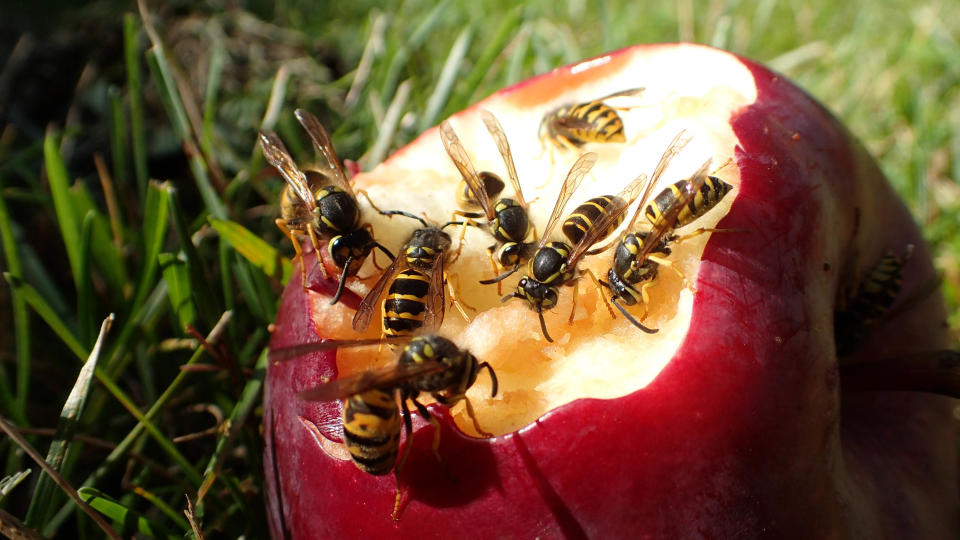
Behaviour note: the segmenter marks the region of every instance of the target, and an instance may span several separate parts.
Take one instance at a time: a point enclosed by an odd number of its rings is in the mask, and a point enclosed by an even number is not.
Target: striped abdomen
[[[392,390],[374,389],[352,396],[345,401],[343,412],[344,442],[356,466],[365,472],[375,475],[383,475],[392,471],[397,455],[401,424],[400,417]]]
[[[575,147],[579,147],[590,142],[624,142],[625,138],[622,120],[617,112],[611,107],[600,101],[594,101],[562,108],[554,112],[551,119],[547,123],[549,127],[549,134],[556,139],[564,139]]]
[[[680,210],[674,227],[678,228],[687,225],[705,214],[720,202],[733,187],[715,176],[708,176],[699,190],[686,206]],[[688,180],[681,180],[669,186],[660,192],[652,202],[648,204],[644,211],[646,217],[650,223],[655,225],[658,221],[677,201],[683,194],[683,188],[687,185]]]
[[[873,267],[863,280],[854,294],[847,298],[845,306],[836,312],[834,321],[837,352],[841,356],[852,353],[866,338],[871,330],[878,325],[889,311],[899,294],[902,284],[902,270],[907,259],[888,251]]]
[[[577,207],[564,222],[561,230],[573,246],[577,245],[590,229],[606,214],[620,210],[626,203],[622,198],[614,196],[599,196],[591,199]],[[596,240],[596,242],[600,242],[616,229],[625,220],[622,212]]]
[[[414,268],[408,268],[398,273],[391,284],[383,304],[383,330],[385,336],[399,336],[410,335],[423,326],[426,307],[425,303],[430,287],[430,276]]]

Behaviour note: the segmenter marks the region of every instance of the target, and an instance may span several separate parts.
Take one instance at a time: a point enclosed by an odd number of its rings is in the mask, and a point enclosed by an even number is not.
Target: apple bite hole
[[[597,152],[599,159],[565,207],[561,219],[590,197],[616,194],[640,174],[652,175],[662,154],[678,133],[685,132],[690,141],[670,160],[644,205],[669,185],[688,178],[709,158],[709,171],[734,189],[706,214],[675,232],[683,236],[699,228],[715,228],[735,200],[740,176],[733,156],[737,142],[728,119],[756,96],[752,78],[732,55],[728,66],[718,61],[716,51],[701,59],[704,49],[695,47],[686,52],[698,69],[678,78],[672,60],[659,60],[654,48],[641,71],[602,62],[568,76],[568,91],[557,91],[557,82],[533,81],[506,94],[493,96],[449,120],[475,168],[507,178],[504,160],[484,126],[480,112],[487,109],[503,124],[532,222],[540,239],[570,166],[585,151]],[[637,391],[654,379],[684,341],[696,303],[695,290],[700,258],[713,233],[700,234],[671,245],[670,268],[661,265],[657,279],[647,289],[649,304],[624,307],[657,333],[649,335],[634,326],[615,310],[612,317],[601,294],[610,297],[609,289],[599,290],[585,272],[576,283],[579,292],[572,324],[568,324],[573,300],[573,286],[560,287],[558,304],[542,313],[553,343],[542,336],[538,315],[523,298],[502,299],[516,290],[519,278],[528,272],[527,263],[498,286],[478,283],[493,276],[487,248],[496,242],[484,227],[466,227],[459,249],[460,227],[447,228],[460,255],[446,270],[471,320],[465,321],[447,298],[446,315],[438,332],[493,366],[499,380],[500,394],[491,398],[491,380],[482,372],[467,393],[483,429],[497,435],[519,430],[552,410],[581,398],[611,399]],[[400,209],[440,224],[456,217],[456,192],[462,176],[446,154],[437,129],[430,129],[409,147],[372,171],[355,176],[355,188],[366,190],[380,209]],[[590,143],[578,151],[557,146],[544,153],[538,132],[543,115],[565,104],[583,102],[628,88],[645,87],[643,94],[618,99],[633,101],[631,108],[619,111],[626,135],[626,143]],[[342,304],[330,307],[328,297],[312,294],[313,319],[319,335],[335,339],[358,339],[350,326],[353,310]],[[363,218],[372,224],[376,239],[398,254],[418,223],[410,218],[380,216],[362,201]],[[393,362],[397,355],[386,346],[339,350],[337,363],[340,377]],[[606,281],[613,257],[614,248],[581,258],[578,268]],[[348,288],[361,297],[369,291],[379,273],[368,261],[358,275],[375,278],[348,281]],[[457,404],[451,412],[462,432],[478,436],[462,404]],[[363,337],[380,336],[379,310]],[[615,245],[626,224],[594,246]],[[636,200],[622,215],[628,223],[640,202]],[[640,215],[634,228],[647,231],[651,225]],[[588,72],[598,69],[609,72],[604,79]],[[514,197],[509,182],[501,197]],[[560,237],[558,225],[552,238]]]

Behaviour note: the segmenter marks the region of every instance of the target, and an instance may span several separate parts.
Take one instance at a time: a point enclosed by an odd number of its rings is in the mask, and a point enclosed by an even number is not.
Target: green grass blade
[[[140,49],[137,44],[137,38],[139,30],[139,20],[134,14],[125,14],[124,19],[123,35],[127,82],[127,94],[130,110],[130,131],[134,163],[134,168],[137,184],[138,200],[143,201],[146,195],[148,176],[147,160],[148,160],[145,130],[144,111],[142,99],[142,88],[140,76],[141,67],[139,61]]]
[[[462,84],[458,85],[458,92],[448,105],[445,112],[451,112],[464,108],[477,98],[477,92],[480,88],[482,82],[490,77],[493,72],[493,65],[504,49],[505,44],[516,34],[516,30],[523,20],[523,6],[519,5],[509,11],[496,31],[489,40],[485,40],[486,46],[466,79]]]
[[[380,95],[383,104],[394,97],[394,91],[398,89],[397,84],[406,65],[409,61],[411,54],[422,46],[424,42],[441,20],[441,16],[450,4],[445,0],[432,9],[412,33],[400,37],[402,45],[396,50],[388,65]]]
[[[158,266],[157,257],[162,247],[168,226],[168,218],[170,202],[170,183],[161,183],[151,182],[148,187],[147,196],[144,206],[143,229],[143,242],[144,248],[143,267],[132,305],[137,306],[141,305],[149,291],[153,286]]]
[[[92,486],[105,476],[125,456],[147,428],[146,423],[156,417],[187,381],[192,373],[186,370],[181,370],[167,388],[142,416],[142,418],[118,444],[102,462],[98,468],[89,475],[81,485],[86,486]],[[218,322],[205,338],[207,343],[215,345],[220,341],[230,322],[233,313],[228,311],[223,314]],[[51,535],[70,514],[72,510],[72,503],[64,505],[48,525],[46,531]],[[206,348],[202,346],[197,348],[185,366],[193,365],[203,358]]]
[[[34,288],[17,277],[8,272],[3,275],[13,289],[25,300],[79,359],[87,358],[87,351],[77,338],[74,331],[58,316],[44,298],[40,296]]]
[[[135,530],[139,533],[150,538],[164,538],[170,540],[180,540],[183,536],[173,534],[166,528],[135,511],[124,506],[119,502],[93,487],[82,487],[77,491],[81,498],[93,508],[116,523],[121,525],[121,529],[126,531]]]
[[[72,191],[76,215],[85,217],[92,212],[91,234],[89,250],[85,252],[87,257],[92,256],[92,261],[96,266],[107,283],[109,290],[114,293],[113,301],[123,302],[123,297],[121,293],[128,282],[126,267],[124,260],[114,241],[109,218],[97,205],[86,187],[82,184],[78,184]]]
[[[0,479],[0,502],[31,474],[31,469],[25,469],[6,476]]]
[[[112,176],[118,185],[127,185],[128,166],[127,159],[128,150],[127,143],[128,137],[126,129],[127,123],[122,93],[117,87],[111,86],[108,90],[108,95],[110,102],[110,152],[112,160]]]
[[[59,150],[55,134],[52,129],[48,129],[44,139],[44,158],[46,170],[58,223],[65,246],[68,260],[77,288],[81,285],[78,280],[81,273],[81,260],[79,232],[80,228],[80,221],[76,214],[74,197],[69,188],[69,179],[65,164]]]
[[[152,493],[138,486],[134,486],[134,492],[151,503],[179,527],[186,531],[190,529],[190,525],[184,518],[182,514],[177,512],[164,501]]]
[[[210,218],[209,223],[228,244],[253,265],[263,271],[266,275],[276,279],[280,279],[282,283],[286,283],[289,278],[292,266],[289,260],[281,255],[274,247],[241,225],[232,221]]]
[[[472,40],[473,32],[472,26],[468,26],[460,34],[453,45],[442,69],[434,90],[427,101],[426,109],[419,122],[419,131],[424,131],[436,123],[438,115],[448,101],[453,85],[456,81],[465,56]]]
[[[85,402],[90,391],[93,375],[100,357],[104,341],[114,318],[112,314],[103,321],[98,338],[88,358],[81,369],[76,381],[61,411],[53,441],[51,443],[46,460],[52,469],[59,472],[62,467],[73,438],[79,418],[83,411]],[[30,527],[48,522],[55,500],[56,485],[49,475],[42,475],[38,480],[25,520]]]
[[[155,44],[147,53],[148,61],[155,82],[159,88],[162,100],[181,143],[188,147],[192,146],[194,151],[189,152],[188,163],[201,196],[208,211],[211,215],[223,219],[227,217],[227,211],[219,195],[212,185],[207,166],[199,149],[194,141],[188,117],[179,93],[164,50],[159,44]]]
[[[400,85],[388,109],[381,125],[378,137],[368,155],[365,165],[368,169],[372,169],[382,161],[392,146],[395,133],[413,86],[412,80],[408,79]]]
[[[186,459],[171,440],[131,401],[113,381],[106,376],[98,377],[98,381],[103,384],[106,388],[134,418],[138,423],[143,425],[143,429],[152,436],[155,441],[171,460],[179,466],[182,472],[194,487],[198,487],[202,483],[202,478],[192,464]]]
[[[104,533],[112,539],[122,540],[120,536],[104,521],[100,515],[81,499],[77,493],[64,478],[57,473],[29,443],[19,433],[6,419],[0,416],[0,429],[36,463],[42,468],[45,473],[53,478],[61,489],[69,495],[73,502],[79,506],[90,518],[94,520]]]
[[[203,126],[200,143],[207,155],[214,155],[213,143],[214,125],[217,109],[217,100],[225,62],[226,52],[223,40],[215,36],[211,49],[210,63],[204,99],[203,116]]]
[[[170,206],[173,225],[177,233],[182,254],[185,258],[190,278],[193,299],[201,319],[205,324],[212,326],[216,323],[223,311],[223,301],[213,293],[214,289],[211,280],[206,270],[206,265],[199,253],[191,235],[182,208],[178,191],[171,188],[170,192],[171,198]]]
[[[253,377],[247,381],[240,397],[230,415],[228,424],[229,428],[222,433],[218,439],[215,450],[204,471],[204,486],[209,486],[215,474],[219,471],[223,456],[232,442],[246,423],[250,413],[260,402],[266,369],[267,355],[267,349],[263,349],[256,365]],[[198,498],[202,500],[205,492],[201,491]]]
[[[94,297],[93,284],[90,276],[91,272],[91,258],[90,253],[95,213],[91,211],[85,214],[81,224],[80,237],[81,241],[80,248],[82,263],[78,280],[77,301],[77,322],[79,338],[86,345],[90,344],[93,335],[94,315]]]
[[[31,358],[31,343],[30,320],[26,302],[14,286],[11,290],[11,303],[16,349],[16,376],[12,379],[8,379],[5,372],[0,371],[0,397],[16,423],[22,426],[28,425],[26,413],[28,404]],[[19,280],[23,276],[18,245],[15,239],[12,220],[0,189],[0,240],[2,240],[4,260],[9,274]],[[15,380],[15,392],[11,393],[9,380]],[[0,188],[4,185],[0,181]]]
[[[194,324],[196,317],[190,280],[186,262],[170,253],[160,253],[158,258],[163,277],[168,287],[168,297],[175,315],[176,315],[181,329]]]

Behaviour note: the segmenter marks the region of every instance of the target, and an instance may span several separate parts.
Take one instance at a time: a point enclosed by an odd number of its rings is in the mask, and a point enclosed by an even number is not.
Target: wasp
[[[907,244],[904,255],[897,255],[890,249],[875,263],[853,291],[841,294],[834,316],[834,328],[837,354],[842,357],[853,353],[866,338],[871,330],[881,323],[888,314],[900,291],[902,284],[903,267],[911,257],[914,248],[913,244]]]
[[[542,142],[548,141],[559,147],[575,150],[590,142],[608,143],[613,142],[625,142],[623,122],[616,110],[626,110],[631,107],[614,107],[604,102],[611,99],[639,95],[645,88],[633,88],[627,90],[619,91],[594,100],[582,103],[565,105],[548,112],[541,121],[539,128],[539,135]]]
[[[444,266],[450,252],[451,238],[443,229],[450,225],[462,225],[461,222],[451,221],[439,227],[430,225],[423,219],[402,211],[384,211],[383,215],[402,215],[420,221],[423,227],[415,230],[403,249],[360,303],[353,319],[352,326],[358,332],[365,332],[385,290],[387,295],[382,304],[382,323],[383,333],[385,337],[408,336],[422,330],[429,332],[438,329],[444,317],[445,305],[443,286],[446,281]],[[451,296],[456,303],[456,298],[451,287]]]
[[[345,174],[326,130],[314,115],[303,109],[296,109],[295,115],[310,137],[315,148],[322,154],[328,165],[328,173],[311,171],[307,174],[300,170],[276,133],[268,130],[260,131],[260,145],[268,162],[281,173],[286,182],[281,198],[281,217],[276,220],[277,225],[293,244],[297,258],[301,260],[302,282],[306,287],[306,270],[302,262],[302,249],[296,235],[305,235],[309,238],[318,257],[322,257],[319,245],[319,238],[328,240],[327,247],[335,265],[341,270],[338,286],[330,305],[336,304],[342,295],[347,277],[356,275],[366,258],[375,247],[392,259],[394,254],[373,239],[370,224],[361,224],[360,210],[356,196]],[[325,266],[322,262],[320,266],[323,277],[327,277]]]
[[[574,286],[574,308],[578,292],[575,286],[582,274],[578,269],[579,262],[595,244],[605,238],[613,229],[612,225],[621,221],[623,214],[648,182],[647,174],[642,174],[629,183],[619,195],[605,198],[609,203],[584,231],[569,232],[568,241],[548,241],[573,193],[597,160],[597,154],[589,152],[582,155],[573,165],[565,180],[542,237],[530,262],[528,273],[519,280],[516,292],[503,298],[503,302],[512,298],[524,298],[533,310],[537,311],[543,335],[548,342],[553,341],[547,330],[542,310],[552,308],[558,303],[559,286]],[[569,320],[572,324],[573,309]]]
[[[482,214],[465,212],[458,213],[468,218],[485,217],[489,231],[497,243],[487,249],[495,275],[499,268],[511,268],[515,270],[532,255],[535,244],[525,241],[531,228],[528,210],[528,205],[524,199],[509,144],[501,125],[494,115],[485,109],[482,113],[484,123],[495,143],[505,163],[516,199],[502,198],[493,202],[494,195],[488,191],[482,173],[476,172],[461,142],[449,122],[445,121],[440,126],[441,138],[447,153],[457,168],[482,211]]]
[[[399,518],[401,492],[398,475],[412,447],[413,434],[411,412],[408,403],[412,403],[418,414],[435,427],[433,449],[439,460],[439,424],[419,398],[421,393],[428,393],[441,405],[451,408],[462,400],[477,432],[486,438],[495,436],[481,428],[466,392],[475,382],[481,369],[487,369],[492,385],[491,397],[497,397],[499,381],[493,368],[488,362],[479,362],[474,355],[445,338],[437,335],[423,335],[411,338],[399,354],[396,362],[383,368],[373,369],[335,380],[298,393],[299,398],[312,401],[345,400],[342,414],[344,443],[358,469],[373,475],[385,475],[393,471],[397,481],[396,496],[392,516],[395,521]],[[270,353],[272,361],[281,361],[312,352],[345,347],[355,347],[383,343],[380,339],[328,341],[274,350]],[[406,442],[402,454],[397,460],[402,419]]]
[[[708,159],[694,174],[687,179],[676,182],[663,190],[647,205],[644,197],[631,219],[614,252],[613,263],[607,274],[608,282],[600,282],[611,291],[611,301],[630,322],[645,332],[654,332],[628,313],[623,305],[632,306],[642,301],[644,306],[649,304],[648,288],[653,284],[658,275],[660,266],[667,266],[684,277],[667,259],[672,253],[671,245],[706,232],[715,232],[719,229],[700,229],[686,236],[677,235],[674,231],[691,223],[708,212],[719,203],[733,187],[719,178],[706,174],[712,160]],[[659,178],[669,162],[689,140],[681,133],[672,142],[662,156],[653,175]],[[650,231],[636,231],[635,226],[641,213],[649,220]]]

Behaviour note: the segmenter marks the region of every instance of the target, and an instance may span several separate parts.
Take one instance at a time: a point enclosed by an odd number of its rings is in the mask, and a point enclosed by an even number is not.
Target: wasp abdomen
[[[385,475],[391,471],[396,460],[401,424],[399,415],[392,391],[373,389],[350,397],[345,402],[343,412],[344,442],[356,466],[367,473],[375,475]]]
[[[624,201],[618,197],[612,196],[598,196],[590,199],[576,208],[564,222],[562,226],[562,233],[575,245],[579,242],[601,217],[615,209],[622,207]],[[612,222],[609,228],[598,237],[598,241],[604,239],[623,222],[623,215]]]
[[[391,285],[383,304],[383,323],[384,333],[389,336],[396,336],[409,335],[423,326],[426,308],[425,301],[430,289],[430,280],[429,276],[413,268],[409,268],[398,273]]]
[[[694,196],[677,215],[675,228],[682,227],[694,221],[705,214],[718,204],[732,189],[731,185],[714,176],[707,176],[703,184]],[[655,199],[645,208],[645,216],[651,224],[656,224],[665,212],[672,207],[678,199],[682,198],[684,188],[687,184],[688,180],[681,180],[669,186],[659,193]]]

